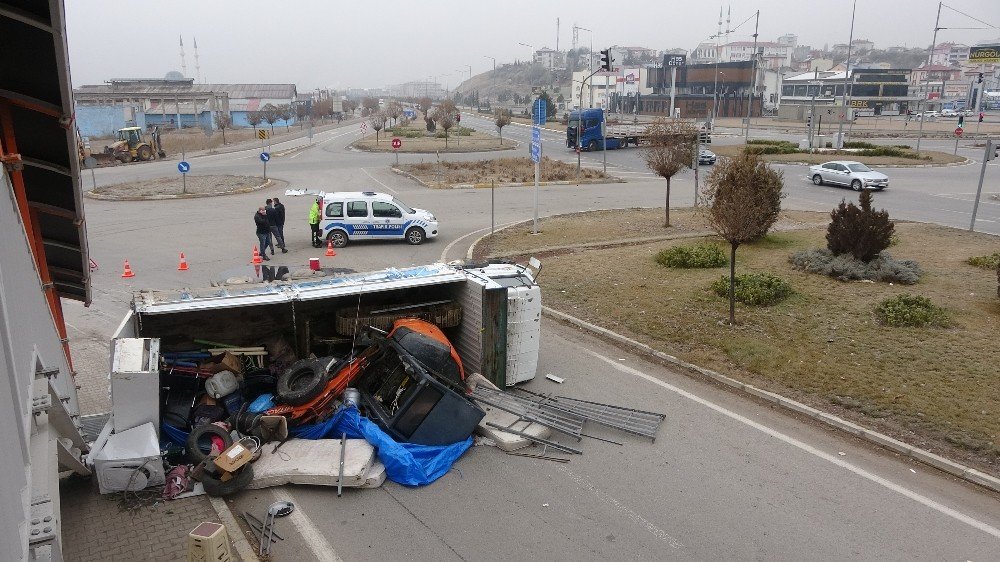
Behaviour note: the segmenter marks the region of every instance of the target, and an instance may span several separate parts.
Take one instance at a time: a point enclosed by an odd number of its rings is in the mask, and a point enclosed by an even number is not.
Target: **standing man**
[[[276,210],[273,205],[272,200],[270,198],[266,200],[266,215],[269,228],[274,240],[283,253],[287,253],[283,237],[280,233],[277,224],[278,219]],[[272,244],[272,255],[274,255],[274,244]]]
[[[259,241],[260,251],[260,255],[263,260],[269,260],[266,251],[267,246],[270,245],[273,253],[273,245],[271,242],[271,232],[268,224],[266,211],[265,207],[260,207],[254,215],[254,219],[256,227],[256,233]]]
[[[321,213],[320,204],[323,198],[317,196],[310,210],[309,217],[309,222],[312,234],[312,245],[317,248],[322,247],[322,242],[320,234],[320,223]]]
[[[277,231],[276,235],[280,241],[283,253],[287,252],[284,236],[283,229],[285,222],[285,207],[276,196],[273,200],[273,205],[275,216],[275,224]]]

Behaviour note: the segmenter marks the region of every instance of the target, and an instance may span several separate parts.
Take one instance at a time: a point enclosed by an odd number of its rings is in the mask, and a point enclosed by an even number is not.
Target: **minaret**
[[[179,36],[180,42],[180,47],[181,69],[182,73],[186,78],[187,76],[186,61],[185,56],[182,36]]]
[[[196,71],[196,83],[201,83],[200,66],[199,61],[197,41],[194,37],[194,55]]]

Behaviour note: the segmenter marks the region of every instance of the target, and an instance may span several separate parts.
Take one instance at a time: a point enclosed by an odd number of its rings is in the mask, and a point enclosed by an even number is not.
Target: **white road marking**
[[[374,181],[380,185],[394,194],[399,195],[397,191],[377,179],[364,168],[361,168],[363,172],[367,175]]]
[[[863,469],[796,439],[745,417],[716,404],[633,368],[621,364],[617,361],[590,350],[586,350],[587,353],[621,371],[641,378],[695,402],[799,449],[847,470],[870,481],[915,501],[942,514],[1000,539],[1000,530],[976,519],[941,504],[933,500]]]
[[[473,235],[481,233],[490,230],[490,227],[486,227],[478,230],[472,231],[454,240],[445,247],[440,256],[440,261],[445,262],[447,258],[447,255],[454,246],[461,241]],[[501,225],[496,225],[494,229],[499,230],[514,223],[512,222]]]
[[[295,502],[291,494],[283,488],[273,488],[272,493],[277,501],[287,501],[295,504],[295,509],[285,518],[292,522],[317,560],[323,562],[341,562],[342,560],[336,553],[323,534],[314,524],[301,508],[301,504]]]

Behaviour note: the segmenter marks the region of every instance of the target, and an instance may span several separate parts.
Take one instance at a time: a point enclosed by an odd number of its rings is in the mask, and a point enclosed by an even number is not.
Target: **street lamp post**
[[[942,4],[943,3],[939,2],[932,41],[928,56],[927,69],[924,73],[924,90],[922,95],[923,107],[920,113],[920,119],[917,142],[915,152],[919,155],[926,110],[926,101],[929,95],[929,85],[930,73],[929,69],[932,63],[934,51],[936,48],[936,38],[938,31],[943,28],[939,27]]]
[[[756,89],[757,79],[757,60],[758,56],[757,49],[757,43],[759,23],[759,9],[756,13],[755,30],[753,35],[754,41],[753,46],[751,70],[751,82],[748,100],[745,143],[748,143],[749,139],[751,115],[752,115],[752,100]]]
[[[843,116],[839,121],[838,132],[836,143],[836,148],[843,148],[843,131],[844,119],[848,116],[849,110],[847,106],[847,97],[849,82],[851,55],[852,51],[853,35],[856,7],[856,0],[854,0],[852,10],[852,16],[848,47],[847,58],[845,66],[844,89],[842,98]]]
[[[484,54],[484,58],[492,59],[493,63],[492,79],[493,83],[492,89],[494,95],[497,95],[496,90],[496,58],[491,56],[485,56]],[[497,100],[499,103],[498,95]],[[492,107],[491,105],[491,109],[493,109]]]
[[[588,65],[587,69],[593,74],[593,31],[587,28],[577,27],[578,30],[588,31],[590,38],[590,45],[588,55]],[[592,109],[593,105],[593,86],[591,82],[591,87],[588,89],[590,100],[589,104]],[[580,107],[582,108],[583,101],[582,98],[582,89],[581,91]]]

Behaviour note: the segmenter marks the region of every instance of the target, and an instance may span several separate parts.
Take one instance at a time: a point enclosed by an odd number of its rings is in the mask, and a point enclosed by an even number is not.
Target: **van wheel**
[[[406,231],[405,237],[408,243],[412,245],[418,245],[422,243],[425,239],[425,233],[421,228],[417,227],[413,227]]]
[[[821,186],[823,182],[822,183],[822,178],[820,174],[815,174],[812,178],[812,183],[813,181],[814,185]]]
[[[225,497],[236,493],[246,488],[252,481],[254,477],[253,469],[251,464],[246,464],[228,480],[224,482],[212,475],[206,472],[200,477],[206,494],[213,497]]]
[[[338,230],[332,230],[327,237],[328,240],[333,242],[333,246],[337,248],[342,248],[348,245],[349,239],[347,235],[344,231]]]

